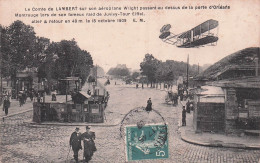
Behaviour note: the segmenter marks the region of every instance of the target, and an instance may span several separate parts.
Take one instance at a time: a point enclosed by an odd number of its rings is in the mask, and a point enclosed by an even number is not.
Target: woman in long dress
[[[84,145],[84,157],[86,162],[88,163],[91,159],[93,155],[96,150],[96,147],[94,142],[95,138],[95,133],[90,131],[90,129],[87,125],[86,128],[86,132],[81,135]]]

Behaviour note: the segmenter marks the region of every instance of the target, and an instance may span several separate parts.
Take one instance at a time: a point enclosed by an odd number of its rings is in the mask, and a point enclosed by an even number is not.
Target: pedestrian
[[[95,151],[97,150],[95,144],[94,139],[95,141],[95,132],[90,131],[90,127],[88,126],[86,126],[86,132],[82,134],[81,139],[83,140],[84,146],[84,155],[83,153],[86,163],[88,163],[90,161]]]
[[[33,101],[33,91],[31,90],[30,89],[29,94],[30,100]]]
[[[37,100],[37,91],[34,90],[33,93],[33,101],[36,102]]]
[[[190,110],[193,111],[194,111],[194,107],[192,101],[189,106],[190,106]]]
[[[40,103],[41,101],[41,97],[40,93],[37,93],[37,97],[36,95],[37,99],[37,102]]]
[[[182,92],[180,95],[180,101],[183,101],[183,96],[184,96]]]
[[[138,83],[137,85],[136,83],[136,90],[139,86]]]
[[[23,104],[25,104],[27,99],[27,97],[26,92],[23,92],[22,95],[23,100]]]
[[[186,109],[187,113],[190,113],[190,101],[188,99],[188,102],[186,104]]]
[[[77,126],[75,130],[71,135],[70,140],[69,144],[70,142],[70,147],[72,147],[74,159],[75,159],[76,163],[78,163],[78,153],[81,148],[82,150],[81,141],[81,132],[80,134],[79,129]]]
[[[8,114],[8,110],[10,106],[10,102],[8,97],[5,97],[5,99],[3,105],[3,109],[5,112],[6,117]]]
[[[90,95],[91,95],[91,93],[90,89],[88,89],[87,94]]]
[[[21,107],[22,106],[24,102],[23,101],[22,93],[20,91],[18,94],[18,98],[20,106]]]
[[[142,89],[144,89],[144,85],[142,81]]]
[[[55,91],[53,92],[52,93],[52,101],[56,101],[56,91]]]
[[[147,105],[145,110],[149,112],[150,111],[152,110],[152,102],[150,97],[147,102]]]
[[[185,106],[183,106],[182,115],[182,126],[186,126],[186,113]]]
[[[177,93],[174,93],[173,99],[174,103],[174,105],[178,105],[178,97]]]

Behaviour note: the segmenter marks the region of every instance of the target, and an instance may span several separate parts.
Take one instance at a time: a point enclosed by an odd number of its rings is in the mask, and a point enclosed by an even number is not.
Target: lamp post
[[[92,87],[93,85],[93,93],[95,96],[95,90],[96,84],[96,80],[92,82],[91,83]]]
[[[18,98],[19,88],[19,80],[20,79],[16,80],[16,99],[19,100]]]
[[[188,85],[189,81],[189,55],[188,53],[187,62],[187,86],[186,91],[187,89],[187,95],[188,93],[189,83]]]
[[[47,80],[46,78],[43,78],[42,84],[43,88],[43,103],[45,103],[45,87]]]
[[[79,78],[76,82],[75,80],[76,88],[76,92],[79,92],[80,86],[80,82]]]

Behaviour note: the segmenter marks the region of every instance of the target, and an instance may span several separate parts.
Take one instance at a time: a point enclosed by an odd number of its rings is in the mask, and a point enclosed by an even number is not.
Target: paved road
[[[153,108],[160,111],[161,114],[165,119],[169,127],[169,142],[170,158],[166,160],[153,160],[139,161],[142,162],[213,162],[211,163],[220,162],[258,162],[260,157],[260,150],[250,150],[223,148],[217,148],[197,146],[182,141],[179,136],[178,129],[178,125],[180,113],[179,108],[170,106],[163,103],[165,92],[149,88],[141,89],[136,89],[132,87],[119,85],[116,86],[112,85],[107,87],[111,96],[108,107],[106,110],[107,119],[115,122],[120,122],[125,114],[135,107],[145,106],[147,98],[151,97],[153,102]],[[68,143],[71,132],[73,132],[74,128],[73,126],[35,126],[23,123],[25,121],[32,119],[32,112],[28,112],[18,115],[6,118],[5,122],[1,122],[1,146],[0,151],[3,163],[16,162],[66,162],[69,149]],[[90,129],[96,132],[96,145],[98,150],[95,154],[91,162],[125,162],[125,153],[124,142],[121,138],[119,129],[120,125],[112,127],[93,127]],[[68,158],[69,162],[73,162],[71,150]],[[85,132],[84,127],[80,127],[81,132]],[[82,158],[82,152],[80,152],[80,158]]]

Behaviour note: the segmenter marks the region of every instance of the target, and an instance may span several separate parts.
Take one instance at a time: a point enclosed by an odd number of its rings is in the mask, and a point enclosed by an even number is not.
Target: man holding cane
[[[78,126],[72,134],[71,133],[70,142],[70,148],[71,146],[74,153],[74,155],[73,155],[76,162],[77,163],[78,163],[78,152],[81,148],[82,150],[81,141],[81,132],[80,134],[79,129]]]

